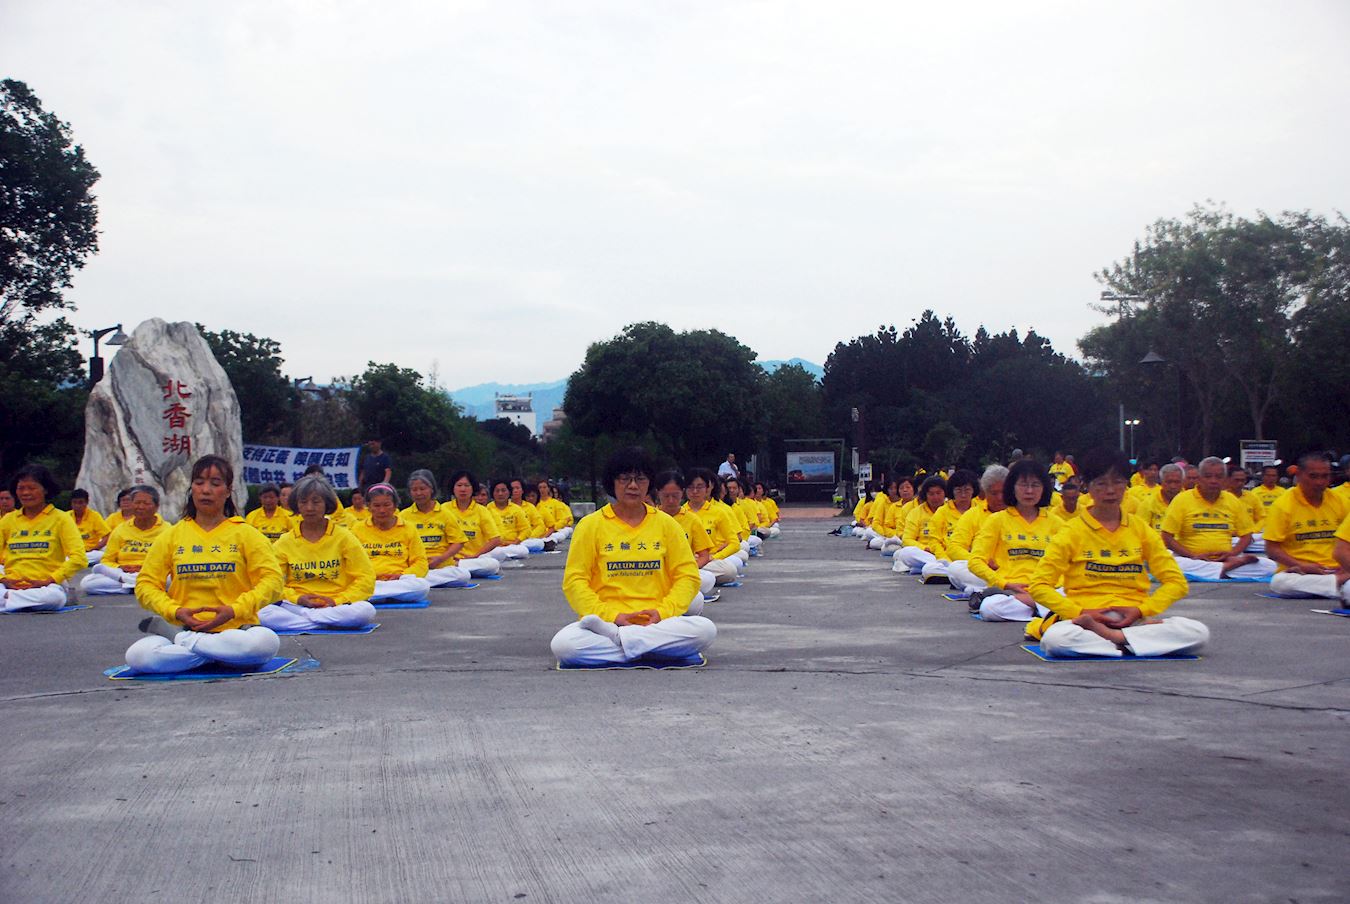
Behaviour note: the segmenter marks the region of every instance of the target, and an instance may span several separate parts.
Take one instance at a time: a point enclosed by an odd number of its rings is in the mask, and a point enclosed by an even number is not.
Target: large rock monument
[[[162,497],[161,513],[166,519],[179,520],[186,502],[192,463],[204,454],[218,454],[235,465],[234,501],[242,509],[247,494],[242,478],[242,442],[239,404],[232,385],[194,324],[187,322],[168,323],[157,318],[142,322],[109,364],[105,378],[93,388],[86,409],[86,440],[78,484],[89,491],[92,505],[101,512],[116,511],[116,493],[133,484],[156,486]]]

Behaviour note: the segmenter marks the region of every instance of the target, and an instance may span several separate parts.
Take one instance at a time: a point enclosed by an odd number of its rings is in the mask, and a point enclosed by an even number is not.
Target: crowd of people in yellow
[[[616,453],[604,473],[614,501],[573,528],[573,513],[548,480],[496,479],[482,484],[466,469],[449,475],[450,498],[442,503],[434,474],[418,469],[407,480],[408,505],[389,482],[357,489],[346,506],[317,467],[292,486],[261,486],[258,507],[241,517],[232,498],[234,465],[211,454],[194,463],[183,518],[170,524],[160,514],[160,495],[153,486],[131,486],[118,495],[118,510],[106,518],[89,506],[88,492],[73,491],[70,512],[51,504],[60,491],[48,469],[35,464],[19,469],[6,492],[16,503],[0,519],[0,603],[7,612],[62,610],[73,601],[73,578],[89,569],[78,585],[85,597],[130,593],[152,614],[139,623],[144,635],[126,650],[127,665],[138,674],[170,674],[217,662],[246,668],[268,662],[280,648],[278,633],[364,629],[373,623],[380,605],[420,603],[433,588],[470,586],[473,578],[488,578],[571,541],[562,589],[580,618],[554,637],[553,648],[563,665],[598,665],[648,657],[681,659],[699,655],[716,637],[712,621],[700,616],[704,603],[717,597],[717,585],[734,585],[764,540],[778,534],[777,506],[761,483],[744,493],[738,478],[722,479],[708,470],[657,473],[640,448]]]
[[[1047,467],[1028,456],[986,467],[980,475],[965,470],[887,479],[859,496],[850,533],[892,560],[892,571],[915,576],[922,582],[950,584],[949,598],[966,600],[970,612],[981,620],[1024,622],[1026,635],[1051,656],[1144,656],[1198,651],[1208,640],[1208,629],[1197,620],[1162,614],[1188,593],[1188,581],[1268,583],[1274,595],[1331,599],[1350,605],[1350,480],[1331,488],[1332,460],[1325,452],[1308,452],[1297,459],[1292,487],[1281,486],[1279,468],[1266,466],[1254,486],[1247,471],[1210,456],[1193,465],[1180,461],[1162,465],[1148,458],[1133,466],[1122,452],[1102,448],[1084,456],[1081,467],[1059,452]]]

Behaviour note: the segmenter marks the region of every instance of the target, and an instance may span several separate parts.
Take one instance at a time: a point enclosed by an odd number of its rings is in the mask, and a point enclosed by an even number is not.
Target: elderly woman
[[[134,591],[142,607],[155,614],[141,621],[139,629],[150,635],[133,643],[126,652],[126,662],[135,671],[145,673],[180,673],[212,661],[238,666],[260,666],[276,655],[280,640],[274,632],[258,623],[257,611],[280,594],[283,576],[269,541],[239,517],[230,494],[235,474],[228,460],[209,454],[193,464],[184,518],[156,536],[138,574]]]
[[[118,525],[109,538],[102,559],[81,582],[81,589],[85,594],[97,595],[130,594],[134,592],[139,572],[156,538],[169,527],[158,514],[160,498],[157,488],[138,484],[127,491],[131,501],[132,517]]]
[[[985,520],[1006,508],[1003,491],[1009,470],[1002,465],[996,464],[987,467],[980,477],[979,483],[981,498],[974,501],[967,512],[959,518],[945,545],[950,564],[947,570],[948,580],[953,589],[959,592],[970,592],[981,590],[986,586],[984,581],[971,572],[969,565],[972,547]]]
[[[259,614],[261,623],[274,630],[303,631],[318,628],[358,628],[372,623],[377,614],[369,599],[375,591],[375,570],[360,541],[332,518],[337,506],[337,495],[322,476],[310,475],[301,478],[295,485],[292,496],[301,521],[275,542],[273,549],[286,578],[279,601],[262,609]]]
[[[990,516],[985,522],[976,538],[969,563],[970,570],[985,583],[985,590],[970,597],[969,606],[986,621],[1010,621],[1027,622],[1037,615],[1049,615],[1048,610],[1037,605],[1030,595],[1031,578],[1054,536],[1065,524],[1049,510],[1053,490],[1053,477],[1035,461],[1025,459],[1012,464],[1003,489],[1004,509]]]
[[[614,501],[578,523],[570,545],[563,581],[563,593],[580,618],[558,632],[550,643],[554,654],[563,665],[599,665],[628,662],[649,655],[683,659],[702,653],[716,637],[716,626],[706,617],[685,614],[699,590],[698,570],[684,529],[671,517],[645,503],[654,470],[645,450],[636,447],[616,452],[605,465],[604,482]]]
[[[946,501],[933,516],[930,523],[930,534],[939,539],[940,548],[935,561],[924,565],[921,572],[924,582],[946,579],[954,555],[947,549],[961,517],[980,504],[978,498],[980,483],[974,472],[964,469],[954,471],[948,479],[945,487]]]
[[[389,484],[374,484],[366,489],[367,502],[372,516],[370,522],[357,524],[352,531],[367,553],[375,570],[376,584],[370,601],[405,602],[419,602],[426,599],[431,586],[426,577],[428,569],[425,549],[417,532],[398,515],[399,495]]]
[[[68,603],[68,591],[64,584],[87,564],[85,547],[71,513],[56,509],[49,501],[58,494],[59,488],[49,471],[41,465],[28,465],[19,469],[10,482],[9,491],[18,502],[18,508],[0,518],[0,560],[4,565],[4,575],[0,585],[0,601],[5,611],[35,611],[59,609]]]
[[[465,542],[465,537],[448,503],[442,504],[437,501],[438,488],[432,471],[419,468],[411,473],[408,480],[408,489],[413,503],[400,512],[401,517],[417,532],[424,546],[428,560],[428,571],[426,577],[432,588],[462,586],[467,584],[471,576],[469,570],[456,562]]]

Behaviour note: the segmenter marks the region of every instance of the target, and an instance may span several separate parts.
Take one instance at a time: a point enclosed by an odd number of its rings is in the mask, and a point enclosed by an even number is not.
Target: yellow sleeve
[[[1234,522],[1234,532],[1237,537],[1252,533],[1255,529],[1255,524],[1249,508],[1242,499],[1234,498],[1234,507],[1237,513]]]
[[[81,570],[89,566],[85,546],[72,516],[63,511],[58,519],[58,535],[66,557],[52,576],[52,580],[61,583],[68,580]]]
[[[1064,577],[1070,565],[1075,549],[1073,540],[1076,530],[1070,529],[1058,532],[1052,539],[1040,563],[1034,572],[1029,587],[1029,593],[1036,602],[1065,619],[1075,618],[1082,613],[1082,607],[1067,597],[1057,592],[1056,588],[1062,585]]]
[[[915,506],[909,513],[905,520],[902,537],[903,545],[908,546],[918,545],[920,510],[920,506]]]
[[[339,530],[334,532],[338,540],[342,565],[342,574],[347,586],[342,593],[334,597],[336,603],[345,604],[369,599],[374,591],[376,576],[373,565],[364,547],[356,537],[346,530]]]
[[[1140,530],[1144,558],[1151,573],[1160,583],[1139,607],[1144,616],[1158,616],[1188,592],[1188,584],[1173,555],[1169,552],[1158,534],[1147,528]]]
[[[663,619],[684,615],[700,586],[700,576],[691,547],[685,540],[684,533],[675,520],[666,516],[664,525],[666,556],[664,565],[671,572],[671,583],[669,591],[656,608]]]
[[[997,513],[985,521],[977,535],[971,549],[971,558],[967,561],[971,573],[983,580],[991,587],[1000,589],[1004,586],[998,572],[990,567],[989,562],[994,558],[999,538],[999,530],[1002,520]]]
[[[109,536],[104,552],[101,563],[108,567],[117,567],[118,560],[118,556],[123,544],[122,540],[123,534],[114,529]]]
[[[1189,507],[1189,500],[1182,502],[1183,494],[1179,494],[1168,507],[1162,518],[1160,530],[1172,534],[1175,539],[1184,525],[1184,518]]]
[[[279,538],[273,546],[273,551],[283,575],[283,584],[280,600],[291,603],[297,603],[300,596],[309,592],[290,583],[289,554],[291,544],[285,536]]]
[[[238,530],[236,534],[240,540],[241,550],[246,560],[249,579],[253,587],[228,604],[235,610],[236,618],[257,623],[256,613],[259,609],[280,599],[284,585],[284,576],[269,539],[256,530]],[[137,586],[138,591],[142,580],[138,577]]]
[[[407,573],[422,578],[426,577],[429,569],[428,559],[426,554],[425,547],[415,530],[405,525],[408,546],[409,562]]]
[[[164,531],[155,539],[138,573],[134,588],[135,596],[142,607],[160,616],[172,624],[179,624],[175,614],[179,604],[166,592],[165,585],[171,574],[173,553],[176,543],[175,531],[171,529]]]
[[[720,539],[721,545],[713,555],[714,559],[725,559],[740,552],[739,539],[729,512],[723,512],[713,507],[717,503],[709,502],[704,505],[714,522],[712,540],[716,548]]]
[[[580,616],[593,613],[610,622],[622,612],[617,605],[609,606],[605,605],[590,584],[590,577],[595,565],[596,530],[603,515],[598,513],[581,519],[577,525],[570,544],[562,584],[564,594],[570,606]]]

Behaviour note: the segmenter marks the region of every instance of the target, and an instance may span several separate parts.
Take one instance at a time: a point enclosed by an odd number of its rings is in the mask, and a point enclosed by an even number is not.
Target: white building
[[[494,406],[496,418],[505,418],[516,424],[526,426],[534,436],[537,432],[537,421],[536,414],[533,409],[532,393],[523,396],[506,394],[495,394]]]

